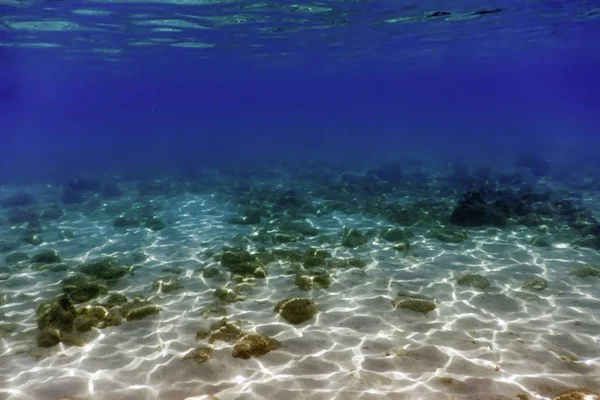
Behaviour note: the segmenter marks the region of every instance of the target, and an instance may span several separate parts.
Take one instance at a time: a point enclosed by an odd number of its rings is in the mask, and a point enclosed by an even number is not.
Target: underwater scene
[[[352,0],[288,1],[180,0],[0,0],[0,400],[356,400],[600,400],[600,73],[600,4],[595,1],[488,0],[426,1]]]

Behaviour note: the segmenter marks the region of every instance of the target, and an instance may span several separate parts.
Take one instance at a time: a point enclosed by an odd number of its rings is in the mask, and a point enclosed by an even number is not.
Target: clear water
[[[39,2],[0,0],[0,400],[75,399],[401,399],[405,400],[596,399],[600,397],[600,139],[600,45],[600,9],[595,2],[508,1],[468,2],[323,1],[319,2],[137,1]]]

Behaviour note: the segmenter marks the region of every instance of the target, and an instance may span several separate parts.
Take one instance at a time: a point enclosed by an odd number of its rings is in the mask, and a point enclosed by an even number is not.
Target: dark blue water
[[[317,157],[374,160],[401,157],[461,157],[487,160],[531,151],[552,159],[594,157],[600,121],[599,45],[594,41],[600,25],[593,2],[497,2],[493,4],[398,4],[382,1],[320,3],[325,12],[307,12],[287,2],[250,7],[250,3],[191,5],[48,2],[2,8],[1,85],[2,179],[105,168],[142,168],[148,171],[186,164]],[[162,23],[171,29],[175,19],[202,25],[203,29],[183,28],[181,32],[152,32]],[[183,42],[208,43],[215,47],[191,49],[168,46]],[[63,46],[58,48],[25,48],[19,46],[40,42]],[[104,16],[74,14],[81,9],[111,12]],[[141,46],[131,45],[155,37],[167,42]],[[62,30],[66,20],[83,30]],[[399,17],[408,18],[409,22],[388,22]],[[53,23],[44,28],[39,21]],[[21,25],[36,20],[38,25]]]

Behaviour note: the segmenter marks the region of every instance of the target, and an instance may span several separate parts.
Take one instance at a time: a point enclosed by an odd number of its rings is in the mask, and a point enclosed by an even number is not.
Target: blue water
[[[391,1],[250,2],[220,1],[0,1],[0,400],[56,399],[71,396],[87,399],[299,399],[516,399],[556,399],[573,390],[599,393],[600,263],[600,5],[594,1],[395,2]],[[108,292],[140,297],[162,308],[159,314],[110,328],[97,326],[82,336],[84,347],[71,344],[60,326],[60,344],[42,347],[39,306],[63,295],[64,278],[81,275],[80,264],[111,256],[136,273],[114,282],[94,277],[109,290],[75,307],[103,305]],[[216,342],[212,360],[196,365],[183,357],[197,345],[193,334],[221,317],[197,311],[218,303],[246,331],[275,337],[283,348],[245,362],[231,355],[233,343]],[[259,256],[283,249],[302,253],[296,261],[277,255],[264,262],[269,278],[246,277],[241,284],[219,257],[231,246]],[[320,309],[316,317],[298,328],[273,315],[273,306],[284,297],[311,297]],[[302,265],[308,248],[327,250],[336,261],[361,258],[363,267],[335,268],[327,261],[318,273]],[[424,313],[402,310],[400,290],[435,298],[436,310]],[[383,238],[386,227],[411,230],[402,252]],[[299,288],[294,276],[320,276],[330,275],[332,287]],[[490,280],[490,288],[464,287],[457,278],[468,273],[482,274]],[[161,289],[167,266],[181,269],[173,275],[184,285],[171,293]],[[248,298],[240,302],[218,302],[212,293],[222,286]],[[40,267],[34,256],[55,249],[62,260]],[[350,229],[358,229],[367,241],[352,247],[345,242]],[[220,270],[219,280],[200,277],[210,266]],[[549,288],[530,288],[527,279],[546,279]],[[312,235],[287,223],[307,224],[320,233]],[[486,209],[483,217],[469,214],[470,207]]]

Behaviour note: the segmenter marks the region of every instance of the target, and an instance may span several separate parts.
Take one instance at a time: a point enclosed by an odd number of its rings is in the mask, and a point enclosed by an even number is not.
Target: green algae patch
[[[236,291],[228,288],[220,287],[215,290],[214,295],[216,297],[220,300],[224,301],[228,303],[233,303],[246,300],[246,297],[240,294]]]
[[[261,277],[266,277],[266,267],[256,254],[252,254],[247,251],[238,249],[224,251],[220,258],[221,265],[233,274],[247,275]]]
[[[487,289],[490,285],[488,279],[481,275],[477,274],[467,274],[458,278],[456,282],[462,286],[466,286],[474,288],[479,290],[483,290]]]
[[[313,318],[318,311],[317,307],[313,300],[308,298],[289,298],[279,302],[275,307],[274,311],[279,313],[284,319],[293,324],[300,324]]]
[[[130,267],[120,265],[116,258],[109,257],[86,263],[79,267],[79,271],[90,276],[108,281],[116,281],[128,274],[132,274],[133,272],[132,268]]]
[[[61,258],[58,254],[56,250],[48,250],[35,254],[32,258],[32,262],[37,263],[59,263],[61,262]]]
[[[123,317],[128,321],[140,320],[157,314],[161,311],[160,307],[155,305],[148,301],[136,298],[135,298],[130,302],[126,303],[121,306],[119,310]]]
[[[232,357],[237,358],[248,359],[252,357],[260,357],[281,346],[280,342],[267,336],[258,334],[247,334],[239,339],[235,344],[232,351]]]
[[[205,346],[203,347],[199,347],[188,352],[183,358],[185,360],[189,359],[193,360],[198,363],[204,363],[208,361],[212,358],[213,354],[213,348],[209,346]]]
[[[548,281],[540,277],[534,277],[527,279],[523,284],[522,288],[524,289],[537,291],[545,289],[548,287]]]
[[[399,291],[396,299],[392,301],[392,305],[396,308],[406,309],[415,312],[426,314],[431,311],[435,310],[437,308],[437,304],[434,298],[416,293],[405,291]]]
[[[569,275],[575,276],[581,278],[596,277],[600,277],[600,268],[588,265],[586,266],[579,267],[569,272]]]
[[[387,228],[380,235],[383,240],[396,243],[400,242],[404,242],[413,237],[414,235],[413,233],[407,230],[399,228]]]
[[[243,332],[239,325],[229,322],[228,322],[226,318],[222,318],[221,320],[211,325],[210,330],[210,334],[208,338],[208,342],[212,344],[217,341],[223,341],[227,342],[232,343],[236,341],[243,336]],[[198,339],[198,333],[197,336]]]
[[[70,299],[76,303],[82,303],[87,302],[101,295],[108,293],[108,288],[100,282],[86,275],[79,274],[66,277],[63,281],[63,291]]]
[[[367,236],[357,229],[353,228],[349,229],[345,229],[342,238],[342,246],[349,248],[355,248],[366,244],[369,240]]]

